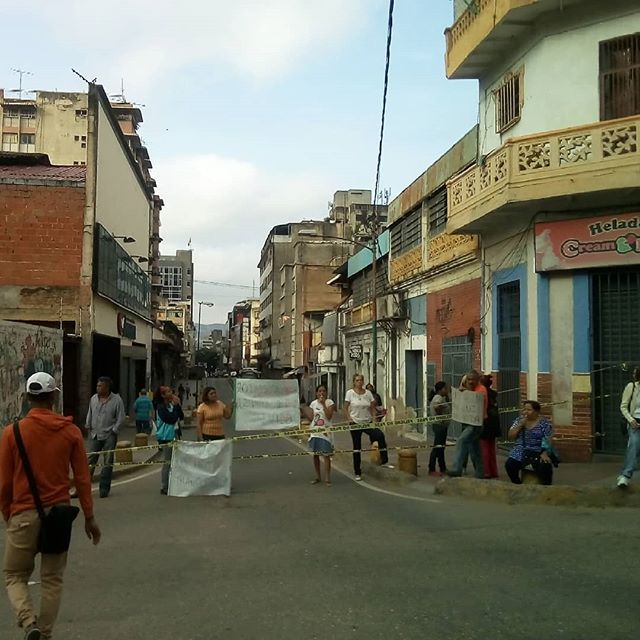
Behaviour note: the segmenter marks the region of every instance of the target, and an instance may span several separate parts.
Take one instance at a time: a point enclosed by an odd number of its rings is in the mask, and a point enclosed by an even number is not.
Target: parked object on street
[[[622,470],[617,480],[617,486],[621,488],[627,487],[637,466],[640,455],[640,366],[633,369],[633,380],[626,385],[622,395],[620,410],[627,424],[628,440],[626,452]]]
[[[512,483],[517,484],[522,484],[522,470],[529,467],[538,475],[541,485],[552,485],[553,469],[552,428],[551,422],[546,418],[540,415],[541,406],[538,402],[531,400],[524,401],[521,415],[515,420],[508,433],[508,439],[515,443],[505,464],[505,468]]]
[[[89,466],[92,478],[101,451],[106,451],[100,475],[99,494],[101,498],[106,498],[110,494],[114,456],[119,430],[125,419],[125,410],[123,401],[119,395],[111,391],[113,384],[109,377],[103,376],[98,378],[96,392],[90,400],[86,421],[86,427],[88,434]]]
[[[53,378],[48,374],[38,371],[27,380],[26,393],[31,409],[24,419],[15,422],[14,428],[5,427],[0,444],[0,508],[7,527],[4,561],[4,570],[8,596],[17,617],[18,624],[24,631],[27,638],[51,638],[61,601],[63,573],[65,568],[72,522],[78,510],[69,505],[69,468],[71,467],[85,520],[85,533],[97,545],[102,535],[93,515],[90,478],[81,431],[69,419],[53,412],[59,391]],[[40,566],[41,598],[40,615],[36,615],[29,591],[28,582],[34,568],[35,555],[42,553]]]
[[[311,483],[316,484],[322,481],[320,465],[320,458],[324,459],[325,475],[325,482],[327,486],[331,486],[331,457],[334,452],[333,436],[328,430],[332,425],[332,419],[335,408],[335,403],[327,397],[327,388],[323,385],[319,385],[316,389],[316,399],[310,403],[309,407],[313,413],[310,428],[312,432],[309,438],[309,447],[313,455],[313,461],[315,473],[315,478]]]

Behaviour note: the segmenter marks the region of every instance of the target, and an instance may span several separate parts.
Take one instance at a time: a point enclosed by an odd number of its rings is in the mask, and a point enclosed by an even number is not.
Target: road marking
[[[115,482],[111,484],[112,487],[130,483],[138,480],[143,479],[157,473],[161,469],[155,469],[141,475],[137,475],[133,477],[128,479]],[[92,493],[99,491],[99,486],[92,488]]]
[[[416,501],[439,504],[443,501],[438,499],[426,498],[417,496],[413,496],[385,489],[376,486],[364,481],[357,481],[353,478],[352,474],[344,470],[339,466],[333,463],[332,464],[332,470],[336,471],[357,485],[364,487],[372,491],[395,497]],[[292,439],[288,438],[289,441],[297,447],[301,449],[306,449],[305,446],[297,442]]]

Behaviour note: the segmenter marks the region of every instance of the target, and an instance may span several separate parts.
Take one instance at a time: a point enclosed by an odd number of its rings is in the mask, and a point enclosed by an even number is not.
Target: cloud
[[[320,219],[327,215],[327,209],[317,203],[327,203],[337,186],[332,177],[307,174],[303,172],[279,174],[247,161],[212,154],[156,159],[154,171],[165,206],[161,215],[161,236],[166,239],[161,245],[161,252],[170,253],[185,246],[191,238],[197,279],[246,285],[256,282],[256,295],[260,294],[257,266],[262,246],[270,229],[275,225],[307,218]],[[195,292],[198,299],[221,303],[206,316],[222,321],[233,303],[251,295],[251,290],[196,285]]]
[[[212,71],[231,69],[257,80],[268,80],[279,77],[303,63],[308,55],[317,55],[319,49],[330,50],[365,24],[365,17],[379,1],[363,0],[194,0],[179,3],[174,0],[113,0],[108,3],[91,3],[90,8],[85,0],[60,0],[46,3],[31,2],[19,7],[21,12],[32,11],[34,20],[41,19],[48,35],[66,47],[83,50],[83,64],[92,69],[97,68],[100,82],[116,87],[123,76],[140,91],[165,79],[174,72],[196,64],[212,64]]]

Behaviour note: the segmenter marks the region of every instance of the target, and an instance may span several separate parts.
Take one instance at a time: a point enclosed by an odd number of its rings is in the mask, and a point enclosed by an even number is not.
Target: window
[[[430,236],[436,235],[445,230],[447,221],[447,189],[445,184],[443,186],[430,194],[427,199],[426,203],[428,215],[429,229]]]
[[[601,119],[606,120],[625,117],[640,114],[640,33],[600,42],[600,85]]]
[[[81,148],[86,148],[86,143],[84,142],[81,143]]]
[[[80,136],[76,135],[74,137],[74,141],[78,141],[80,140]]]
[[[82,135],[81,137],[81,141],[86,141],[87,138],[86,135]]]
[[[80,110],[75,110],[75,115],[76,119],[82,118],[86,118],[87,116],[87,109],[78,109]]]
[[[162,266],[160,269],[160,273],[162,281],[162,290],[161,295],[168,298],[170,300],[182,300],[182,267],[178,266]]]
[[[503,80],[502,84],[494,91],[496,122],[496,133],[502,133],[513,126],[520,120],[523,102],[523,70],[521,69],[513,73],[508,74]]]
[[[399,256],[420,245],[422,241],[422,207],[419,206],[399,221],[391,230],[391,257],[394,258]]]
[[[35,134],[20,134],[20,140],[19,151],[22,152],[32,153],[35,152]]]
[[[10,127],[13,128],[18,128],[20,119],[20,113],[11,111],[5,111],[3,118],[3,127],[6,128]]]
[[[2,135],[2,151],[17,152],[19,149],[19,137],[17,133],[6,133]]]

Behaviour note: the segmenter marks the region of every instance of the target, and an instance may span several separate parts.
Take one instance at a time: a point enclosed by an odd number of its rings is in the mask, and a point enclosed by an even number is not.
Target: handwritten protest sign
[[[484,413],[484,399],[483,394],[470,391],[461,391],[457,389],[453,389],[452,400],[452,419],[463,424],[478,426],[482,426]]]
[[[231,481],[232,442],[225,440],[202,443],[180,441],[174,448],[171,464],[168,495],[178,497],[198,496],[207,495],[230,495]]]
[[[236,430],[241,431],[268,430],[283,430],[297,428],[300,422],[299,395],[297,380],[279,380],[241,379],[235,380],[235,418]]]

